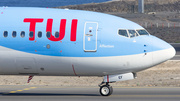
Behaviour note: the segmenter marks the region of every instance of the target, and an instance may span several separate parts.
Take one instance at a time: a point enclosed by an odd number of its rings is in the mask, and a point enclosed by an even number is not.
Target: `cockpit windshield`
[[[142,29],[135,30],[127,29],[119,29],[118,32],[119,35],[129,38],[133,38],[139,36],[145,35],[149,35],[149,34],[146,30]]]
[[[149,35],[149,33],[145,30],[141,29],[143,30],[136,30],[139,34],[140,35]]]
[[[129,32],[130,38],[132,38],[138,36],[138,35],[135,30],[128,30]]]
[[[126,30],[119,30],[119,35],[126,36],[124,37],[129,37],[129,36]]]

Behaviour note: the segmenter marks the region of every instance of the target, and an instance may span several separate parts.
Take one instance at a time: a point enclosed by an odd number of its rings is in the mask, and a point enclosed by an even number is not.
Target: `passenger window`
[[[50,38],[50,34],[52,33],[48,32],[46,34],[47,39],[48,38]]]
[[[12,37],[14,37],[15,39],[16,35],[16,31],[13,31],[12,33]]]
[[[55,32],[55,38],[59,38],[59,32]]]
[[[41,38],[42,36],[42,32],[40,30],[38,33],[38,38]]]
[[[127,37],[129,37],[128,34],[126,30],[119,30],[118,34],[119,32],[119,36],[120,35]]]
[[[8,36],[8,32],[6,31],[4,31],[3,36],[6,37]]]
[[[149,33],[145,30],[138,30],[136,31],[140,34],[138,35],[149,35]]]
[[[138,36],[138,35],[135,30],[128,30],[129,32],[130,37],[132,38]]]
[[[23,31],[22,30],[20,35],[23,39],[25,36],[25,32]]]
[[[29,37],[32,38],[33,38],[34,34],[34,32],[30,31],[29,33]]]

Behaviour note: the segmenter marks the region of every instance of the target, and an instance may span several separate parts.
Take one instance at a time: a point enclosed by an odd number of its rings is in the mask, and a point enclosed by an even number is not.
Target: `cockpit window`
[[[138,35],[149,35],[149,33],[145,30],[138,30],[136,31],[140,34]]]
[[[138,36],[138,35],[135,30],[128,30],[129,32],[130,37],[132,38]]]
[[[126,30],[119,30],[118,34],[119,32],[119,36],[120,35],[127,37],[129,37],[128,34]]]

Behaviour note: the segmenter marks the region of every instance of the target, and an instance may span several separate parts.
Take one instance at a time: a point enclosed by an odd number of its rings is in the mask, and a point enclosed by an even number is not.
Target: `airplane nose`
[[[166,43],[166,45],[168,48],[157,51],[154,51],[153,54],[153,61],[154,65],[156,65],[166,61],[174,57],[176,53],[175,48],[174,50],[174,46],[173,48],[170,44]]]

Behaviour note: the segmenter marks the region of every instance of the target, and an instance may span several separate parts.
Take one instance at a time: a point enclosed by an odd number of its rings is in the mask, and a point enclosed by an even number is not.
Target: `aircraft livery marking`
[[[49,38],[47,38],[51,41],[59,41],[63,39],[65,35],[66,25],[66,19],[61,19],[59,31],[59,36],[57,39],[56,37],[52,35],[52,31],[53,19],[47,19],[47,23],[46,32],[50,32],[51,33]],[[45,20],[42,18],[25,18],[24,21],[26,23],[30,23],[30,26],[29,31],[32,32],[33,32],[33,37],[28,38],[30,39],[28,40],[33,41],[35,40],[35,35],[36,23],[41,23]],[[77,19],[73,19],[72,21],[71,28],[71,32],[70,41],[76,41],[76,37],[77,29],[78,20]]]

